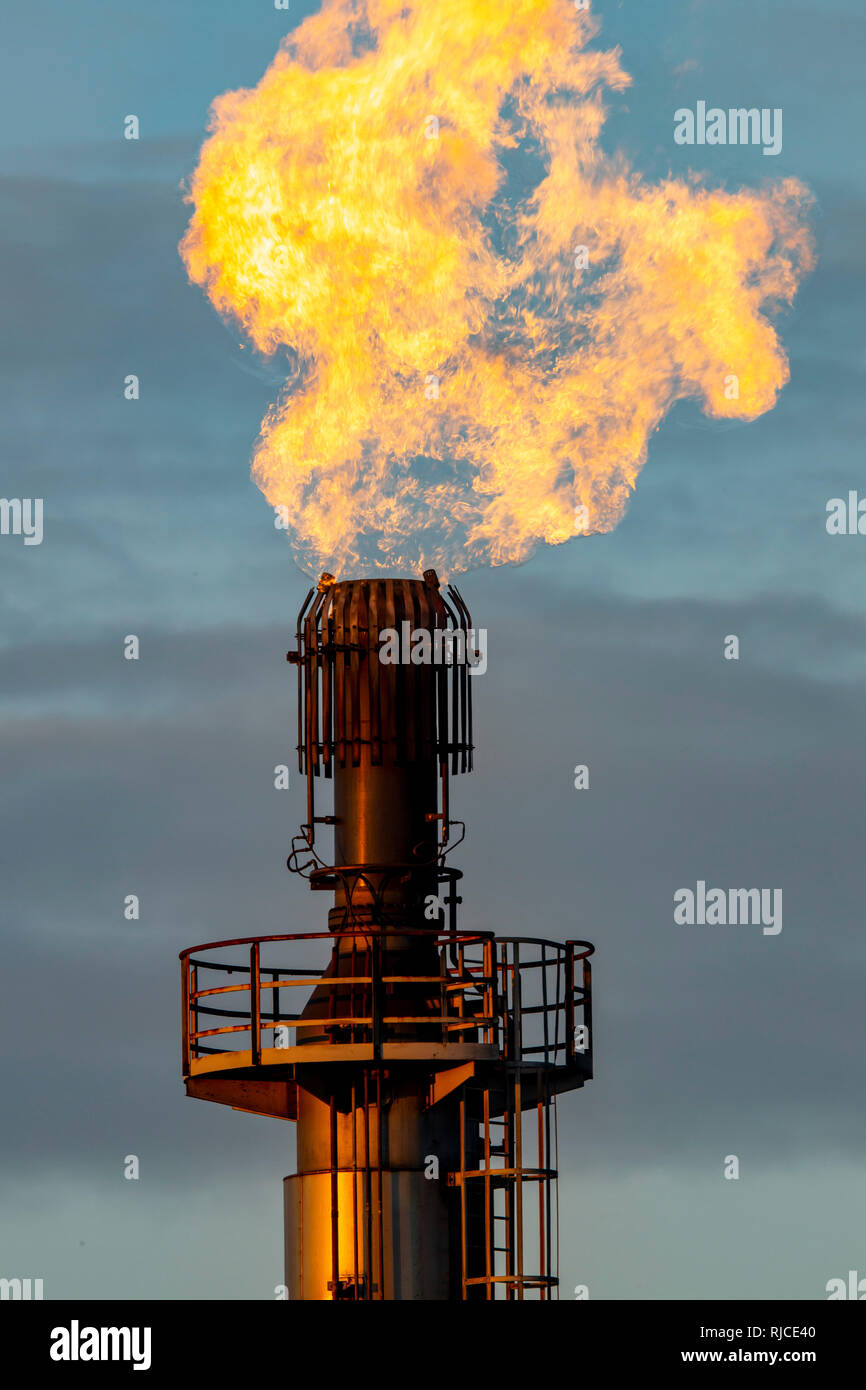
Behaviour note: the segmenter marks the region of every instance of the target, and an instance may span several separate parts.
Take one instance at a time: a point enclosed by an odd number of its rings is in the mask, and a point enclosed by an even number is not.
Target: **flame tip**
[[[791,300],[815,258],[805,219],[812,195],[795,179],[728,194],[696,172],[652,184],[599,144],[606,113],[603,90],[624,91],[632,81],[621,65],[621,49],[588,49],[600,26],[597,18],[557,0],[346,0],[330,0],[286,37],[257,87],[225,93],[212,104],[206,141],[185,196],[194,212],[179,249],[190,277],[263,354],[289,350],[293,367],[278,401],[266,412],[252,473],[267,499],[293,516],[296,552],[312,574],[322,566],[417,571],[430,559],[446,572],[527,560],[538,545],[611,530],[621,517],[655,431],[676,399],[698,397],[709,415],[750,420],[772,408],[786,377],[785,355],[770,315]]]

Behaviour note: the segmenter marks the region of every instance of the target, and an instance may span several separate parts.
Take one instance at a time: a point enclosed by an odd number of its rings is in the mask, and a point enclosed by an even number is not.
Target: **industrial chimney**
[[[472,686],[476,636],[467,607],[453,585],[444,597],[434,570],[420,580],[376,579],[337,582],[327,573],[307,596],[298,617],[296,648],[287,655],[298,671],[298,754],[307,789],[306,820],[293,844],[288,867],[333,898],[326,933],[221,941],[182,952],[183,1063],[187,1094],[297,1122],[297,1173],[284,1181],[287,1297],[302,1300],[449,1300],[550,1298],[557,1289],[556,1097],[592,1076],[590,943],[460,932],[457,921],[459,873],[446,860],[465,829],[450,816],[450,775],[472,770]],[[333,811],[319,815],[316,793],[323,779],[333,781]],[[322,827],[333,827],[333,853],[321,850]]]

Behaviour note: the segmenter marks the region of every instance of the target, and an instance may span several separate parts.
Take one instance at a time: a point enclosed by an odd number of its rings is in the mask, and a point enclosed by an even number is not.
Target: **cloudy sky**
[[[860,1],[594,0],[605,45],[619,44],[635,85],[612,102],[604,140],[652,177],[700,166],[729,188],[794,174],[813,189],[820,262],[782,326],[793,376],[775,411],[751,425],[710,423],[693,404],[678,405],[657,434],[626,517],[615,533],[539,552],[529,565],[466,575],[460,586],[489,635],[490,669],[475,681],[477,772],[454,785],[457,813],[469,821],[463,925],[502,932],[587,937],[596,943],[596,1080],[560,1104],[562,1294],[585,1282],[594,1298],[823,1298],[827,1279],[866,1268],[862,763],[866,639],[865,538],[827,536],[826,502],[865,487],[864,441],[864,12]],[[307,583],[248,473],[251,449],[280,375],[250,358],[185,276],[176,249],[188,216],[179,184],[192,171],[213,96],[258,81],[285,32],[314,6],[295,2],[288,15],[262,0],[148,0],[147,6],[51,0],[7,7],[0,126],[0,496],[44,498],[43,545],[0,536],[0,689],[3,1101],[0,1172],[0,1276],[43,1277],[46,1297],[270,1298],[282,1272],[281,1178],[293,1168],[292,1126],[185,1099],[180,1073],[178,950],[193,943],[248,934],[324,929],[318,903],[284,869],[288,841],[302,815],[302,786],[273,790],[273,766],[291,760],[295,705],[283,654]],[[784,109],[784,151],[772,160],[755,148],[684,149],[673,144],[673,111],[696,102]],[[673,892],[700,879],[717,886],[782,888],[783,931],[675,925]],[[123,117],[140,115],[142,140],[122,140]],[[141,401],[123,400],[123,377],[140,375]],[[124,1155],[140,1156],[141,1181],[123,1180]],[[590,790],[573,790],[574,764],[590,765]],[[124,921],[123,898],[140,895],[141,921]],[[740,636],[740,661],[723,660],[725,635]],[[139,662],[122,659],[128,633],[142,642]],[[739,1156],[739,1181],[722,1176],[730,1154]]]

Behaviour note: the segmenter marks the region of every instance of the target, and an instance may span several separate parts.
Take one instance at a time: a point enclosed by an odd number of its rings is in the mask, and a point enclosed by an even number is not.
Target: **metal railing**
[[[192,1063],[237,1052],[239,1065],[261,1066],[264,1052],[315,1043],[336,1048],[371,1042],[377,1055],[383,1043],[419,1038],[439,1043],[472,1042],[493,1046],[504,1063],[543,1069],[572,1067],[591,1057],[592,1041],[590,944],[583,941],[556,942],[531,938],[496,938],[491,932],[463,933],[400,929],[376,930],[358,928],[332,933],[310,933],[236,939],[195,946],[181,953],[184,1075],[190,1074]],[[322,966],[296,966],[285,959],[298,948],[326,948]],[[413,959],[427,966],[421,974],[406,968]]]

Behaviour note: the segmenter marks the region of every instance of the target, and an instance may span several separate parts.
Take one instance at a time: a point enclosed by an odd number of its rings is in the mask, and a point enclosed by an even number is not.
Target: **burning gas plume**
[[[773,406],[790,373],[770,315],[791,301],[812,260],[805,188],[791,179],[763,191],[715,191],[695,177],[652,184],[600,149],[604,93],[630,84],[617,53],[586,49],[598,26],[568,0],[330,0],[290,36],[257,87],[219,97],[189,194],[194,212],[181,249],[189,275],[262,353],[285,355],[287,388],[264,420],[252,472],[271,506],[284,508],[300,562],[312,569],[460,569],[525,560],[538,545],[616,526],[646,458],[649,438],[675,400],[696,396],[708,416],[753,419]]]

